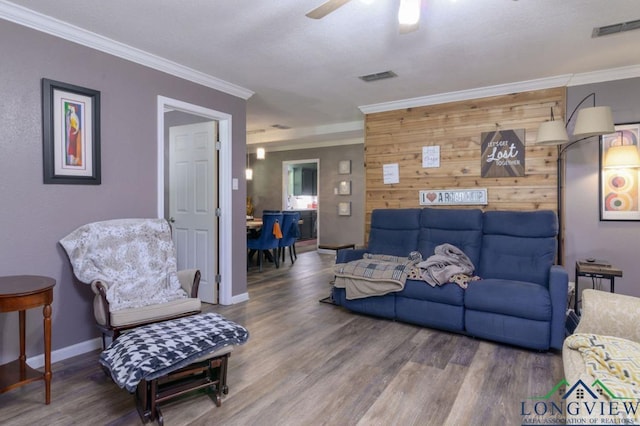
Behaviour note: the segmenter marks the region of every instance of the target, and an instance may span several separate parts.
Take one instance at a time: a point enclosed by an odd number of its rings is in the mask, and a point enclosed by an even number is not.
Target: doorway
[[[282,192],[283,196],[282,203],[282,209],[290,211],[299,211],[302,222],[300,226],[300,237],[299,241],[303,244],[317,244],[320,232],[318,219],[320,210],[319,199],[320,190],[319,183],[320,159],[303,159],[299,160],[282,161],[282,179],[283,185]]]
[[[165,119],[167,114],[176,112],[189,117],[194,122],[217,122],[218,146],[218,160],[214,166],[217,170],[218,179],[214,181],[207,180],[210,184],[205,191],[215,205],[206,206],[217,215],[216,209],[220,206],[231,206],[232,193],[231,154],[231,115],[169,98],[158,96],[158,108],[157,112],[158,124],[158,172],[157,176],[158,188],[158,196],[157,215],[170,220],[169,209],[171,178],[168,164],[170,146],[167,123]],[[211,240],[206,242],[201,241],[200,247],[215,247],[214,253],[204,252],[190,254],[194,257],[186,267],[196,267],[207,273],[207,277],[201,284],[199,295],[202,300],[209,303],[232,304],[232,265],[231,250],[221,252],[218,247],[232,247],[231,231],[232,227],[231,214],[220,215],[216,232],[198,234],[196,238]],[[208,259],[216,262],[217,266],[207,268],[204,257],[214,255],[217,259]],[[216,146],[215,136],[206,142],[214,150]],[[176,256],[180,259],[182,254],[178,252]]]

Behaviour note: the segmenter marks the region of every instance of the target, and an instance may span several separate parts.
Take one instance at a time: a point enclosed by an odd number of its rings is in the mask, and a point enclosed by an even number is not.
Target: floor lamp
[[[564,202],[563,198],[564,176],[565,163],[563,157],[568,148],[579,142],[593,137],[615,132],[611,109],[607,106],[596,107],[595,93],[590,93],[581,100],[570,115],[566,123],[554,120],[552,107],[551,112],[551,120],[540,124],[538,130],[536,144],[541,145],[557,145],[558,149],[557,164],[557,210],[559,229],[558,234],[557,257],[557,264],[562,265],[564,260],[563,255],[564,244],[563,213]],[[572,137],[576,140],[571,141],[566,130],[577,111],[578,113]],[[593,106],[579,109],[589,98],[592,98]]]

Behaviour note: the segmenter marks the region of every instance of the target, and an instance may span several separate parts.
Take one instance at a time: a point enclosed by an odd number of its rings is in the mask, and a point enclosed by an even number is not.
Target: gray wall
[[[265,160],[256,160],[254,153],[251,157],[251,164],[254,174],[252,181],[247,182],[247,195],[251,195],[255,208],[255,215],[260,215],[263,209],[274,209],[278,210],[282,208],[282,161],[319,159],[318,181],[320,191],[318,196],[319,210],[319,244],[329,244],[352,243],[359,245],[364,244],[364,191],[365,187],[364,166],[364,144],[347,145],[284,151],[267,152]],[[334,190],[342,180],[352,180],[352,195],[335,195]],[[351,201],[351,216],[337,216],[338,204],[342,201]],[[339,160],[351,160],[351,175],[338,175],[338,164]]]
[[[77,227],[90,222],[123,217],[157,217],[157,189],[156,177],[157,147],[156,122],[157,96],[161,95],[231,114],[233,118],[233,176],[244,182],[246,118],[246,101],[242,99],[57,38],[0,19],[0,144],[2,148],[0,156],[0,275],[35,274],[50,276],[56,279],[53,309],[53,350],[62,348],[98,337],[92,313],[92,294],[89,286],[75,280],[65,253],[57,242]],[[41,80],[44,77],[101,91],[101,123],[102,185],[43,185],[42,154]],[[0,314],[0,363],[14,358],[18,352],[17,312]],[[31,309],[27,315],[27,356],[42,354],[42,309]],[[234,295],[246,293],[245,245],[239,244],[233,251]],[[238,213],[232,225],[234,234],[244,233],[245,186],[241,184],[239,192],[234,190],[231,211]]]
[[[566,155],[567,166],[566,171],[565,216],[566,224],[565,264],[570,276],[570,280],[575,280],[574,267],[576,259],[591,257],[608,260],[623,270],[624,278],[616,279],[615,292],[640,297],[640,287],[637,279],[640,275],[640,263],[638,257],[640,250],[640,222],[599,221],[599,139],[595,137],[581,142],[568,149]],[[612,108],[615,124],[640,122],[640,78],[629,79],[568,88],[567,108],[569,115],[584,96],[595,91],[598,106],[608,105]],[[591,287],[590,279],[580,278],[580,289]],[[603,280],[608,291],[608,281]],[[591,106],[591,102],[584,105]]]

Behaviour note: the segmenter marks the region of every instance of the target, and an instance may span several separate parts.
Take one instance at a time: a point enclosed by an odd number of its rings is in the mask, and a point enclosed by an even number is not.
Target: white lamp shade
[[[257,148],[256,153],[257,160],[258,159],[265,159],[265,149],[263,148]]]
[[[537,135],[536,144],[541,145],[560,145],[568,142],[569,138],[563,122],[559,121],[548,121],[540,124]]]
[[[246,180],[252,180],[253,176],[253,170],[251,168],[247,168],[245,171],[245,174]]]
[[[594,107],[584,108],[578,111],[575,128],[572,135],[576,138],[583,138],[611,133],[615,132],[611,109],[607,106],[601,106],[599,107]]]
[[[614,146],[609,148],[606,152],[604,163],[604,168],[635,168],[640,167],[640,157],[637,145],[624,145],[620,146]]]

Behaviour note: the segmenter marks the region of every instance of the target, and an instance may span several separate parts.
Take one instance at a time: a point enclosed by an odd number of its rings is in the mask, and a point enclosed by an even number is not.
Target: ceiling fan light
[[[418,23],[420,19],[420,12],[421,0],[401,0],[398,15],[398,20],[400,25],[414,25]]]

